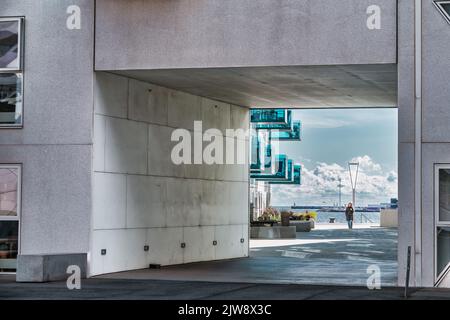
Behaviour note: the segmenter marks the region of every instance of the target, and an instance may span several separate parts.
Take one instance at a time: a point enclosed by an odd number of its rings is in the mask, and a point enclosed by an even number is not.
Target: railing
[[[361,212],[360,215],[361,213],[361,217],[360,219],[361,223],[374,223],[368,216]],[[364,221],[366,222],[363,222]]]

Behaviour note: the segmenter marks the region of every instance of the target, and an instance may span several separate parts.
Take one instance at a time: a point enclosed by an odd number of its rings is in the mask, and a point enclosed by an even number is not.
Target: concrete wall
[[[96,17],[96,70],[116,70],[182,68],[300,65],[373,64],[397,63],[396,22],[397,0],[340,0],[338,4],[335,0],[191,0],[177,1],[155,0],[149,1],[127,0],[97,0]],[[372,5],[380,5],[382,29],[378,30],[369,30],[367,26],[367,8]]]
[[[31,0],[1,0],[0,17],[24,16],[25,20],[23,129],[0,129],[0,163],[19,163],[23,165],[20,246],[20,254],[67,253],[87,253],[89,249],[89,238],[91,206],[91,180],[93,84],[93,39],[94,6],[93,1],[87,0],[35,1]],[[67,7],[74,4],[81,8],[82,18],[82,27],[79,31],[66,29]]]
[[[109,73],[97,73],[95,88],[93,205],[93,212],[90,275],[148,267],[149,263],[165,265],[185,263],[197,261],[243,257],[248,255],[248,165],[173,165],[170,156],[174,144],[170,141],[172,131],[176,128],[184,128],[193,131],[193,120],[203,120],[203,130],[214,127],[223,130],[227,128],[248,128],[248,109],[222,103]],[[107,250],[106,255],[101,255],[102,248]],[[149,245],[149,251],[144,251],[144,245]],[[186,247],[181,249],[181,243],[185,243]],[[218,245],[213,245],[215,239]]]
[[[433,5],[431,0],[422,0],[423,12],[423,35],[422,82],[423,107],[422,120],[422,153],[423,157],[422,172],[422,275],[423,286],[434,286],[434,255],[434,244],[435,234],[434,211],[435,207],[434,200],[434,163],[450,163],[450,132],[449,128],[450,116],[450,91],[448,87],[450,80],[450,61],[447,56],[450,51],[450,44],[448,40],[450,36],[450,26]]]
[[[450,96],[448,88],[450,69],[450,60],[448,60],[450,27],[433,4],[433,0],[422,0],[422,113],[421,117],[422,127],[421,133],[422,137],[422,197],[421,220],[415,221],[414,215],[414,152],[415,148],[414,133],[415,128],[414,99],[415,92],[414,85],[414,64],[415,60],[414,45],[414,1],[399,0],[399,66],[399,169],[399,284],[404,285],[406,265],[406,252],[408,244],[414,248],[414,227],[416,223],[420,224],[421,230],[421,250],[413,254],[411,275],[414,275],[410,284],[431,287],[435,284],[435,268],[434,263],[435,253],[434,242],[435,238],[434,167],[435,163],[450,163],[450,132],[448,125],[450,118],[450,110],[449,106]],[[420,262],[421,266],[415,281],[416,269]]]
[[[398,131],[399,142],[398,153],[398,161],[399,165],[398,170],[399,213],[398,262],[398,277],[399,285],[404,285],[406,273],[407,251],[408,246],[414,247],[414,227],[415,223],[414,216],[414,168],[415,164],[414,159],[414,153],[415,147],[414,142],[415,122],[414,73],[414,63],[415,59],[414,46],[414,2],[409,0],[398,0],[398,9]],[[411,275],[415,275],[414,250],[413,251],[411,271]],[[414,283],[413,279],[410,283]]]

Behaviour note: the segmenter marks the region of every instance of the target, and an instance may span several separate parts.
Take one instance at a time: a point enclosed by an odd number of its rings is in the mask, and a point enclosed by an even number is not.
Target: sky
[[[296,205],[333,205],[338,203],[338,178],[342,178],[342,204],[351,201],[351,186],[348,165],[348,161],[360,163],[358,174],[356,204],[360,205],[377,204],[387,202],[392,198],[397,198],[397,109],[327,109],[309,110],[293,110],[293,120],[302,120],[302,142],[280,142],[279,147],[279,153],[287,154],[294,162],[302,165],[302,185],[272,185],[272,206],[292,205],[295,201]]]

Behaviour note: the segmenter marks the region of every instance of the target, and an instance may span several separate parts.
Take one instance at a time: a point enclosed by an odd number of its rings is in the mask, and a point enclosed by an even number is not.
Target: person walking
[[[347,206],[345,212],[346,219],[348,224],[348,228],[351,229],[353,228],[354,210],[351,201]]]

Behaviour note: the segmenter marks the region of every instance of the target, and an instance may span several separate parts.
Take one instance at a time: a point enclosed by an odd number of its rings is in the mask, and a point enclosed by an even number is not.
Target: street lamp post
[[[341,190],[343,186],[341,182],[343,180],[340,178],[338,179],[339,183],[338,185],[339,191],[339,207],[341,207]]]
[[[350,178],[352,189],[352,200],[353,206],[355,209],[356,211],[356,187],[358,174],[359,168],[359,162],[350,162],[348,163]]]

